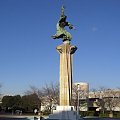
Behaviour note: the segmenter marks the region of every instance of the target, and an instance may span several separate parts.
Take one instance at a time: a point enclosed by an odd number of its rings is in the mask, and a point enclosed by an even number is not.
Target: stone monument
[[[60,105],[55,108],[57,109],[53,111],[53,114],[50,114],[49,119],[56,119],[73,120],[80,119],[79,116],[75,110],[74,112],[74,106],[71,106],[72,94],[72,63],[73,55],[77,49],[77,47],[73,45],[70,44],[70,42],[72,38],[71,34],[64,29],[67,25],[69,28],[69,29],[73,29],[73,25],[66,21],[67,17],[64,13],[64,6],[62,6],[60,18],[56,26],[57,30],[56,34],[51,37],[54,39],[62,39],[63,43],[62,45],[57,46],[57,48],[56,48],[60,55]]]

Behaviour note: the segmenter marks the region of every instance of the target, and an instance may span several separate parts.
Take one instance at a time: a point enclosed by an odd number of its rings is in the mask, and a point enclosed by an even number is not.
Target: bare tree
[[[117,109],[119,107],[120,109],[119,105],[120,107],[120,98],[119,100],[120,95],[120,91],[118,90],[110,89],[104,88],[106,87],[101,87],[100,89],[96,91],[96,94],[99,99],[97,102],[97,104],[101,109],[101,110],[104,115],[105,110],[111,111],[110,112],[112,115],[113,113],[113,111]]]
[[[118,88],[117,91],[116,95],[117,93],[118,102],[118,106],[120,110],[120,88]]]
[[[48,85],[47,83],[42,89],[39,89],[34,86],[30,86],[30,90],[28,90],[24,93],[27,95],[36,94],[38,96],[39,100],[38,109],[39,107],[39,113],[41,111],[41,107],[42,105],[46,107],[46,109],[47,109],[51,112],[53,105],[60,103],[59,102],[59,87],[58,86],[60,85],[56,84],[52,84],[54,83]]]
[[[105,95],[106,88],[104,87],[100,87],[97,92],[98,93],[97,96],[99,99],[96,103],[101,109],[102,113],[104,114],[106,109],[105,105],[105,101],[106,97],[105,98],[106,94]]]
[[[47,83],[45,87],[43,87],[44,101],[44,105],[46,105],[46,108],[51,112],[52,111],[52,107],[57,104],[59,104],[59,87],[58,86],[60,85],[51,83],[49,86]]]
[[[117,96],[117,91],[116,90],[108,89],[105,91],[105,104],[106,108],[110,111],[111,114],[113,114],[113,112],[119,105],[119,101],[120,101]]]
[[[38,95],[39,100],[38,104],[39,112],[41,111],[41,106],[43,102],[43,98],[44,94],[43,96],[43,90],[41,89],[39,89],[34,86],[30,86],[30,90],[28,90],[24,93],[27,95],[36,94],[37,97]]]

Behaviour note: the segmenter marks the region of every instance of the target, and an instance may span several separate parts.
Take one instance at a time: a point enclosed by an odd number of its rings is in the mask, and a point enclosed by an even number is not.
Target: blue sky
[[[56,46],[62,44],[62,40],[53,40],[50,36],[56,33],[56,24],[60,14],[61,10],[61,5],[64,4],[66,8],[64,13],[68,16],[67,20],[75,26],[76,30],[71,30],[70,32],[73,37],[71,44],[75,45],[79,48],[74,55],[73,82],[86,82],[90,84],[90,88],[98,88],[102,86],[109,88],[115,88],[120,87],[120,0],[0,0],[0,82],[2,85],[1,92],[4,94],[21,94],[28,90],[31,85],[40,88],[44,86],[53,82],[59,82],[59,55],[56,50]]]

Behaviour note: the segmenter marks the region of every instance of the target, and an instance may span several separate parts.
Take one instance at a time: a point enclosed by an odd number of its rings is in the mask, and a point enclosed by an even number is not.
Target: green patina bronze
[[[64,40],[62,41],[70,41],[72,39],[72,35],[64,29],[66,25],[67,27],[68,25],[69,29],[73,29],[73,27],[70,23],[66,21],[67,17],[68,16],[64,15],[64,6],[62,6],[61,11],[61,15],[59,21],[57,22],[56,29],[57,29],[56,34],[51,37],[54,39],[59,39],[60,38]]]

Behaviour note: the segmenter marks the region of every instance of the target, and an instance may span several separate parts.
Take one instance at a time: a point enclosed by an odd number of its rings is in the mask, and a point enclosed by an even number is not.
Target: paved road
[[[120,120],[120,118],[84,118],[84,120]]]
[[[26,117],[22,118],[14,118],[4,117],[0,117],[0,120],[37,120],[39,119],[34,119],[34,117],[24,118]],[[116,119],[117,118],[82,118],[85,120],[120,120],[120,118]],[[47,118],[47,120],[48,120],[48,119]]]

